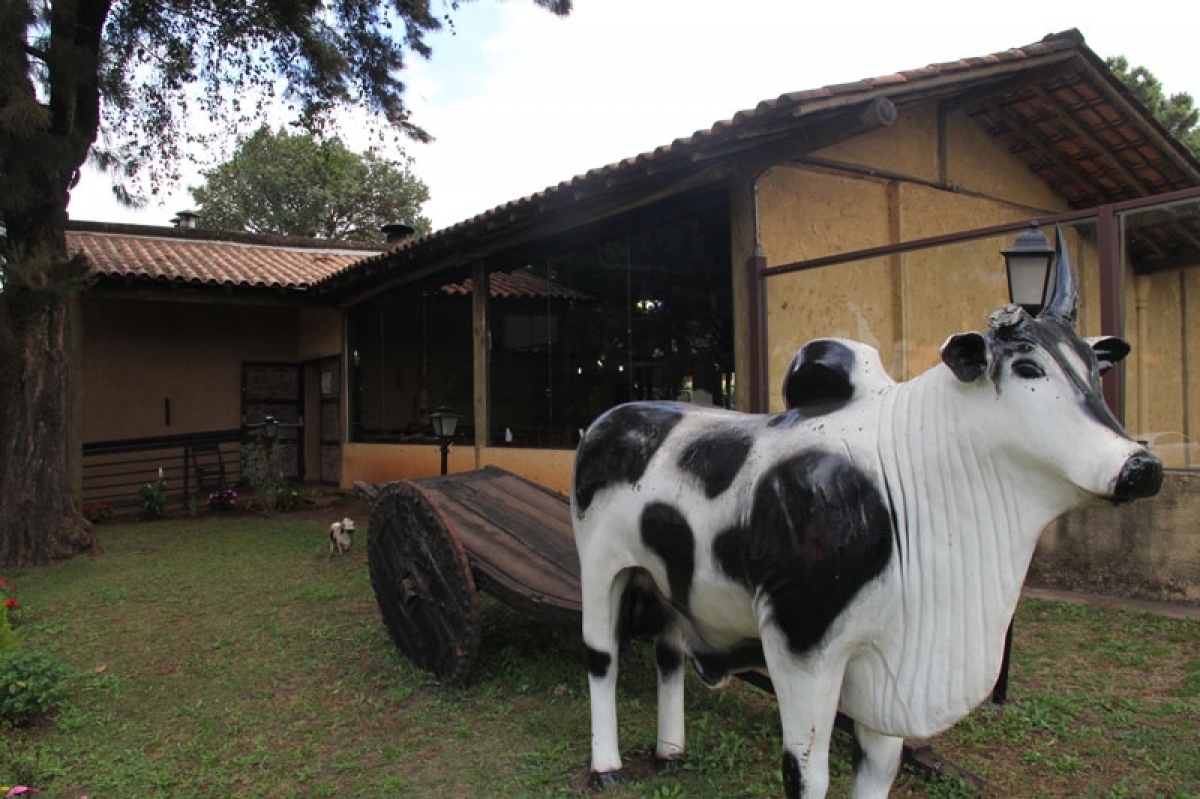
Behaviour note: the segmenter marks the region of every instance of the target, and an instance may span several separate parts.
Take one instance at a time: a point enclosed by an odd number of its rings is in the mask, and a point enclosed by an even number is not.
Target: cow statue
[[[1094,500],[1121,502],[1158,493],[1162,464],[1126,434],[1101,397],[1099,375],[1130,351],[1120,338],[1083,339],[1075,332],[1078,287],[1060,231],[1051,299],[1036,319],[1014,304],[991,314],[988,331],[954,334],[941,346],[941,364],[905,384],[888,378],[873,347],[829,338],[810,342],[799,352],[785,379],[785,412],[759,415],[667,402],[634,402],[607,411],[590,426],[577,451],[571,497],[572,520],[581,567],[583,631],[591,701],[591,786],[603,787],[626,780],[618,747],[616,701],[617,657],[621,641],[632,633],[653,635],[658,677],[657,762],[667,766],[684,754],[684,658],[710,686],[738,672],[766,669],[778,698],[783,738],[782,777],[787,797],[824,797],[828,786],[828,747],[838,709],[854,721],[854,797],[886,797],[900,764],[904,737],[928,737],[953,725],[986,698],[999,673],[1004,641],[1039,534],[1055,517]]]

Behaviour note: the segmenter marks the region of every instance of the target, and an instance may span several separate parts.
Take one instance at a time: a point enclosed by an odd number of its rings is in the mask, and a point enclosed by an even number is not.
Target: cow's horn
[[[1055,276],[1050,298],[1039,316],[1054,318],[1071,325],[1076,321],[1079,297],[1078,286],[1061,226],[1056,224]]]

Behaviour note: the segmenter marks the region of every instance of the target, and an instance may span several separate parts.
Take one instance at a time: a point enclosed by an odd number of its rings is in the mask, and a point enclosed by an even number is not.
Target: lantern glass
[[[1030,314],[1036,316],[1044,306],[1050,282],[1054,253],[1049,241],[1038,229],[1037,222],[1033,222],[1027,230],[1019,235],[1012,247],[1001,252],[1005,259],[1009,285],[1010,301],[1021,306]]]
[[[436,437],[443,439],[447,439],[451,438],[455,435],[460,417],[453,409],[447,406],[442,406],[429,416]]]

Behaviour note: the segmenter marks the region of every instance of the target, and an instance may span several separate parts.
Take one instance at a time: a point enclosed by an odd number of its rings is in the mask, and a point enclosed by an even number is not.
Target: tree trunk
[[[0,146],[0,219],[5,234],[0,239],[0,511],[0,568],[42,563],[97,549],[95,534],[77,506],[71,474],[72,456],[80,438],[71,434],[72,299],[86,285],[87,271],[83,258],[67,258],[65,236],[69,192],[97,134],[100,116],[100,40],[112,0],[58,0],[50,4],[0,3]]]
[[[0,407],[0,539],[0,566],[12,567],[45,563],[79,553],[96,551],[97,543],[93,528],[75,505],[69,478],[69,385],[70,331],[69,296],[56,292],[15,292],[26,296],[4,300],[16,358],[4,363],[10,377]],[[19,371],[8,371],[14,365]]]
[[[70,448],[74,439],[70,434],[71,339],[71,290],[35,279],[32,284],[17,278],[21,270],[9,268],[0,295],[0,408],[0,568],[43,563],[98,549],[95,533],[75,503],[70,474]],[[57,254],[41,277],[79,269],[61,256],[63,247],[50,245],[41,250]],[[56,226],[52,223],[41,231],[53,241]],[[11,240],[22,225],[14,225],[9,230]],[[18,267],[12,259],[5,266]]]

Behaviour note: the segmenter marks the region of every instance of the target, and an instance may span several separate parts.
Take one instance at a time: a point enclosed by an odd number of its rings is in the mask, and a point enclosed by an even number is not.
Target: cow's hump
[[[841,339],[825,338],[810,341],[798,350],[785,375],[783,383],[783,399],[788,410],[800,410],[806,418],[840,409],[850,402],[868,396],[894,383],[883,368],[876,348],[864,343]]]

